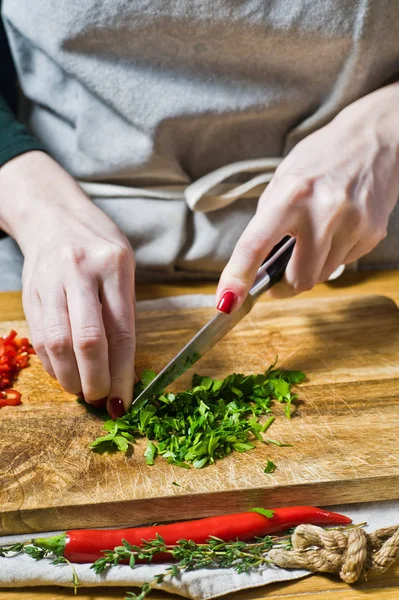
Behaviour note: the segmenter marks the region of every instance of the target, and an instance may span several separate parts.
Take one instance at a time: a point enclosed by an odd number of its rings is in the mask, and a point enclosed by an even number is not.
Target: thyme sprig
[[[28,555],[35,560],[40,560],[46,558],[52,558],[51,563],[53,565],[66,564],[70,565],[72,572],[72,581],[75,595],[77,593],[77,589],[80,584],[78,576],[74,566],[68,559],[60,555],[56,555],[50,550],[42,548],[36,545],[31,541],[25,541],[27,542],[16,543],[9,545],[0,546],[0,557],[4,558],[13,555],[17,555],[23,553]]]
[[[174,545],[166,545],[164,539],[158,535],[152,541],[143,541],[142,547],[130,544],[126,540],[122,540],[122,545],[116,547],[112,550],[103,550],[103,557],[94,562],[91,567],[96,574],[100,574],[117,565],[126,563],[133,569],[136,565],[138,559],[150,564],[156,554],[169,555],[175,562],[165,567],[164,572],[154,575],[153,581],[142,586],[139,593],[129,592],[125,600],[143,600],[147,597],[157,584],[161,584],[167,577],[175,577],[186,571],[198,570],[209,567],[216,568],[233,568],[239,573],[247,573],[273,563],[268,559],[267,554],[271,548],[291,549],[291,534],[280,537],[270,536],[255,538],[254,542],[249,543],[240,541],[226,542],[219,538],[211,536],[205,544],[197,544],[191,540],[181,539]],[[63,556],[55,555],[49,550],[35,546],[32,541],[0,547],[0,557],[18,554],[22,552],[37,560],[45,558],[53,558],[51,564],[56,565],[66,563],[72,567],[72,578],[75,594],[79,585],[79,579],[73,564]]]
[[[134,546],[123,540],[123,545],[104,551],[104,557],[97,560],[91,567],[97,575],[122,562],[127,562],[131,568],[135,567],[137,559],[144,560],[150,564],[157,553],[167,554],[177,562],[166,567],[162,573],[155,575],[153,581],[142,586],[139,594],[129,592],[125,599],[134,600],[144,600],[153,589],[155,584],[160,584],[168,577],[177,577],[185,571],[191,571],[206,568],[233,568],[239,573],[247,573],[273,563],[268,559],[267,554],[271,548],[278,548],[291,549],[291,536],[278,537],[270,536],[255,539],[253,543],[239,541],[233,542],[227,542],[211,535],[206,544],[198,544],[189,540],[180,540],[173,546],[166,545],[162,537],[158,535],[155,540],[144,542],[142,547]]]

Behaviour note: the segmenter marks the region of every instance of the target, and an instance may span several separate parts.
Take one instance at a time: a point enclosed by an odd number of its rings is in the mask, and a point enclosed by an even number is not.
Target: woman
[[[133,384],[135,263],[137,278],[220,277],[216,298],[218,308],[228,313],[243,302],[260,264],[275,244],[288,233],[298,240],[283,283],[272,291],[276,297],[296,294],[327,278],[339,265],[363,259],[363,266],[398,266],[399,254],[396,241],[391,235],[381,244],[399,195],[399,4],[393,1],[362,0],[316,1],[303,0],[182,2],[109,0],[21,1],[3,0],[3,19],[26,102],[20,114],[36,138],[22,148],[15,133],[2,150],[0,227],[15,240],[23,253],[23,302],[34,345],[47,371],[74,395],[82,391],[87,402],[105,401],[112,418],[122,415],[130,406]],[[7,255],[9,261],[21,260],[14,248]],[[394,230],[399,220],[397,212],[390,221]],[[3,110],[3,127],[11,125]]]

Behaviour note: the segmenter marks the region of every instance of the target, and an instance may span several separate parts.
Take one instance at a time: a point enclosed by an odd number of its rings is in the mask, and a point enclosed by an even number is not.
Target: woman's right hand
[[[107,408],[112,418],[122,416],[130,407],[133,393],[135,340],[134,325],[134,253],[126,237],[108,217],[92,203],[73,179],[54,161],[44,153],[35,151],[20,156],[8,162],[0,171],[0,192],[3,205],[0,225],[17,240],[25,257],[23,272],[23,304],[31,335],[33,345],[47,372],[58,380],[65,390],[76,395],[82,393],[86,402],[97,405],[107,402]]]

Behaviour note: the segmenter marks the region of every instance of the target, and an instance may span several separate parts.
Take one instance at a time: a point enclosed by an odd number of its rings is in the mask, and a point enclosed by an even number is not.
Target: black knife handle
[[[250,290],[249,295],[252,299],[252,301],[256,301],[260,296],[278,282],[283,276],[286,267],[291,257],[296,240],[290,236],[286,236],[274,247],[258,270],[254,283]]]
[[[267,272],[269,276],[270,280],[270,288],[281,280],[284,274],[285,270],[294,250],[295,242],[288,248],[267,268]],[[290,238],[290,236],[285,236],[272,250],[268,256],[265,262],[271,258]]]

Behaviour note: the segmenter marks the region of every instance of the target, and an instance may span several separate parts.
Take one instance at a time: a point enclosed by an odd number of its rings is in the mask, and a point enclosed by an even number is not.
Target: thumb
[[[255,278],[258,269],[274,246],[279,242],[286,232],[279,227],[273,227],[274,219],[265,220],[265,214],[257,213],[250,222],[238,241],[229,261],[221,275],[216,294],[216,306],[219,311],[229,314],[240,307],[246,298]]]

